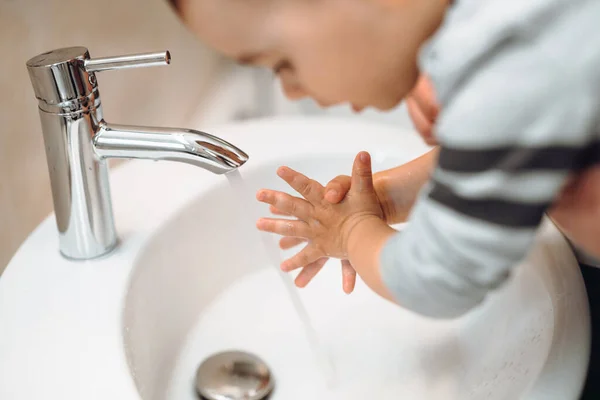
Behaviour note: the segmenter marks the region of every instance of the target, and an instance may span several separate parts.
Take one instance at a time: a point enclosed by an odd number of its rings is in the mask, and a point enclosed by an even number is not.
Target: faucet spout
[[[106,255],[117,247],[118,242],[111,201],[107,158],[130,158],[179,161],[197,166],[217,174],[223,174],[237,169],[248,160],[248,155],[238,148],[222,139],[200,131],[168,128],[151,128],[108,124],[104,121],[99,89],[95,74],[100,71],[168,64],[171,58],[167,51],[114,57],[92,59],[86,47],[69,47],[42,53],[29,60],[27,66],[35,96],[38,100],[40,118],[45,145],[61,253],[67,258],[77,260],[87,260]]]
[[[200,167],[216,174],[223,174],[239,168],[248,160],[248,155],[238,148],[224,140],[204,132],[187,129],[130,126],[110,124],[102,121],[93,139],[95,153],[102,159],[109,158],[125,158],[178,161]]]

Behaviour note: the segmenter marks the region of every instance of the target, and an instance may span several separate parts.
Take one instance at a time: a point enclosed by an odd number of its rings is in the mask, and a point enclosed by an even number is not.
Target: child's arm
[[[438,152],[437,148],[409,162],[398,167],[375,173],[373,177],[376,189],[380,198],[383,198],[382,205],[385,209],[386,220],[390,224],[395,224],[405,222],[421,190],[430,177],[436,164]]]

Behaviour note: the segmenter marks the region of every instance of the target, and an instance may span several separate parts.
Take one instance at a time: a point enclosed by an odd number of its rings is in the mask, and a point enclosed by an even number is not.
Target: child
[[[574,176],[567,184],[550,211],[551,218],[574,244],[576,244],[575,250],[580,261],[585,264],[600,267],[600,205],[600,163],[596,166]],[[426,142],[431,145],[437,144],[433,133],[436,120],[439,110],[431,82],[425,76],[421,76],[417,84],[406,100],[408,111],[418,131]],[[347,177],[340,177],[341,181],[336,184],[342,185],[341,190],[347,190]]]
[[[369,106],[385,110],[396,106],[414,86],[420,70],[431,78],[441,109],[434,134],[440,149],[404,166],[372,176],[369,154],[362,152],[355,159],[349,191],[337,180],[338,194],[329,192],[320,184],[286,167],[280,168],[277,173],[304,197],[298,198],[270,190],[259,191],[257,198],[299,220],[260,219],[258,228],[286,236],[283,247],[307,240],[308,246],[281,266],[286,271],[304,267],[299,284],[306,284],[328,257],[345,258],[373,291],[419,314],[439,318],[456,318],[479,304],[489,291],[504,283],[513,265],[524,257],[545,212],[555,202],[570,175],[600,163],[600,29],[598,23],[600,4],[597,0],[534,0],[523,2],[496,0],[306,0],[179,0],[176,5],[186,22],[205,42],[240,62],[273,68],[289,98],[311,96],[325,106],[349,101],[357,111]],[[408,227],[399,234],[387,224],[404,219],[414,201]]]

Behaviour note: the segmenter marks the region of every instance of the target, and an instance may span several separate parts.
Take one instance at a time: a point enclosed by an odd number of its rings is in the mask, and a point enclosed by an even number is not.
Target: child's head
[[[241,62],[272,68],[279,76],[286,95],[294,99],[310,96],[324,106],[348,102],[359,108],[370,106],[386,110],[397,105],[415,83],[418,74],[416,60],[419,48],[440,23],[444,7],[444,0],[172,0],[186,24],[206,43],[224,54]]]

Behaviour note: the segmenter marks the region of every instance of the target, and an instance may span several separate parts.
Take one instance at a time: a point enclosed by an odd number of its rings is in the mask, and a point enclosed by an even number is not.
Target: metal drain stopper
[[[264,400],[270,395],[274,387],[274,380],[267,365],[259,358],[249,353],[238,351],[228,351],[215,354],[207,359],[199,366],[196,376],[196,391],[203,399],[210,400]]]

